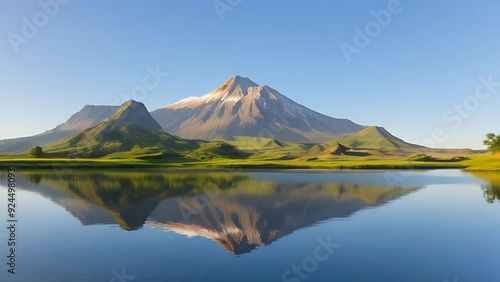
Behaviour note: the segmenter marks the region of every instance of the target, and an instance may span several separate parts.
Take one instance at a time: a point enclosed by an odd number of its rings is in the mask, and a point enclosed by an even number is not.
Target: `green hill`
[[[75,157],[92,158],[108,156],[109,157],[137,157],[154,154],[164,154],[173,153],[173,148],[177,151],[180,149],[187,150],[196,148],[196,143],[180,139],[163,132],[152,132],[133,124],[114,124],[104,123],[54,143],[43,147],[44,152],[50,156],[67,157]]]
[[[322,149],[336,147],[338,143],[351,148],[361,150],[363,149],[368,150],[382,150],[405,149],[414,149],[425,148],[425,147],[405,142],[401,139],[396,137],[390,133],[383,127],[371,126],[358,132],[345,137],[334,139],[318,146]]]
[[[219,139],[236,147],[240,150],[244,151],[251,155],[251,158],[256,159],[293,159],[302,157],[310,154],[309,149],[316,144],[308,143],[282,142],[275,139],[261,137],[239,136],[235,136],[233,137],[224,137]]]
[[[47,145],[42,148],[46,157],[91,158],[99,158],[103,157],[112,158],[183,158],[193,152],[203,151],[204,155],[211,154],[212,158],[218,156],[236,157],[245,155],[232,146],[222,142],[216,142],[211,146],[207,146],[208,141],[188,140],[182,139],[161,131],[161,127],[151,116],[143,104],[133,101],[127,101],[112,116],[95,126],[51,144]],[[192,155],[187,158],[199,159],[199,155]],[[224,149],[220,150],[223,144]]]
[[[174,163],[186,165],[195,165],[200,163],[219,164],[229,164],[233,162],[240,164],[266,162],[293,161],[310,163],[342,158],[365,157],[370,159],[383,158],[406,158],[416,153],[432,154],[433,161],[444,157],[453,158],[458,152],[448,150],[442,151],[408,143],[394,136],[382,127],[368,127],[356,133],[321,144],[285,142],[281,142],[274,139],[243,136],[223,137],[216,141],[190,140],[180,138],[162,131],[161,126],[152,117],[143,104],[133,101],[128,101],[121,105],[113,115],[96,125],[58,141],[33,150],[36,154],[27,154],[39,158],[61,158],[84,159],[95,158],[118,159],[128,159],[136,161],[151,160],[155,163]],[[24,153],[15,157],[27,157]]]
[[[214,140],[224,141],[231,144],[236,146],[242,150],[269,150],[280,149],[284,147],[289,146],[289,143],[296,144],[289,142],[281,142],[277,140],[270,138],[259,137],[243,136],[236,136],[232,137],[221,137]]]
[[[127,124],[133,124],[150,131],[162,131],[162,127],[158,123],[151,115],[148,111],[146,107],[142,103],[131,100],[122,104],[112,116],[102,122],[105,123],[109,123],[126,125]]]

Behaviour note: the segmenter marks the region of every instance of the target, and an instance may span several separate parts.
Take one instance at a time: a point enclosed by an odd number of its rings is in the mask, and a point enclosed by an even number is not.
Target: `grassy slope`
[[[125,162],[129,159],[145,159],[154,161],[163,160],[167,162],[184,162],[192,160],[210,160],[222,157],[231,158],[240,158],[248,156],[233,146],[223,142],[212,142],[197,140],[190,140],[182,139],[161,131],[161,127],[151,116],[143,104],[133,101],[129,101],[124,103],[112,116],[95,126],[51,144],[41,147],[44,153],[42,156],[48,158],[67,158],[72,159],[89,158],[94,159],[98,158],[121,159]]]
[[[251,158],[257,160],[269,160],[290,159],[303,157],[311,154],[310,149],[314,144],[286,142],[281,142],[274,139],[258,137],[240,136],[236,136],[229,139],[220,139],[236,147],[241,150],[251,154]]]
[[[486,153],[488,154],[483,154],[474,156],[470,156],[470,160],[463,161],[463,163],[467,166],[466,170],[495,170],[500,171],[500,154],[497,154],[493,155],[490,153]]]
[[[233,146],[223,142],[213,142],[181,139],[163,132],[154,132],[146,130],[132,124],[125,124],[101,123],[101,124],[42,148],[48,157],[71,158],[97,158],[120,159],[138,159],[161,160],[181,162],[191,160],[199,160],[212,159],[222,157],[235,158],[244,157],[244,154]]]
[[[382,127],[371,126],[364,129],[357,133],[350,135],[346,137],[335,139],[319,146],[323,148],[334,147],[337,145],[337,142],[354,149],[382,150],[399,149],[414,149],[423,148],[423,147],[416,145],[408,143],[392,135]]]
[[[43,159],[29,158],[23,155],[0,156],[0,166],[35,167],[73,167],[86,168],[159,166],[216,168],[233,167],[262,168],[319,168],[368,169],[459,168],[471,170],[500,170],[500,157],[489,154],[479,154],[471,150],[434,149],[424,148],[407,143],[389,134],[381,128],[370,127],[357,134],[320,145],[282,142],[271,139],[239,136],[221,141],[212,141],[184,140],[162,132],[151,132],[132,125],[119,125],[117,130],[110,131],[101,128],[110,124],[101,124],[77,135],[65,139],[44,148],[51,156],[60,158]],[[369,156],[333,156],[330,151],[337,142],[369,152]],[[434,157],[417,160],[409,160],[410,155],[423,152]],[[467,156],[466,160],[450,161],[450,157]],[[81,159],[82,152],[86,152],[86,157],[105,157]],[[65,159],[69,155],[76,159]],[[107,132],[113,133],[102,137]]]
[[[63,139],[57,142],[43,147],[43,149],[49,156],[62,157],[101,157],[110,155],[118,158],[135,157],[148,154],[167,152],[169,147],[175,146],[183,150],[190,150],[195,148],[195,144],[172,136],[166,133],[160,132],[153,132],[143,129],[136,125],[130,124],[101,123],[80,133]]]

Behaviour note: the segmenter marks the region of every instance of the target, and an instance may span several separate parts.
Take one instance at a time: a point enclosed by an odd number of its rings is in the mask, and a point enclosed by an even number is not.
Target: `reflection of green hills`
[[[219,243],[227,250],[236,254],[248,253],[258,246],[265,246],[299,229],[333,218],[348,217],[361,209],[384,204],[391,200],[416,190],[411,187],[399,187],[358,185],[351,183],[324,183],[288,182],[254,179],[247,173],[206,172],[110,172],[81,171],[72,173],[60,174],[45,172],[32,172],[23,174],[29,179],[40,186],[50,186],[55,192],[42,189],[36,191],[62,205],[83,223],[89,218],[94,218],[93,225],[98,217],[87,213],[96,213],[95,209],[83,209],[81,199],[109,214],[124,230],[140,229],[145,222],[150,225],[164,227],[181,234],[207,237]],[[74,200],[67,200],[71,198],[80,200],[79,204]],[[64,201],[59,200],[64,196]]]
[[[485,200],[489,203],[493,203],[496,201],[500,202],[500,172],[490,171],[470,171],[471,174],[488,182],[489,182],[489,185],[484,186],[483,188]]]
[[[179,174],[135,172],[110,172],[102,173],[91,171],[83,171],[60,174],[43,171],[43,173],[35,172],[24,173],[30,181],[52,187],[67,194],[90,202],[110,214],[121,227],[126,230],[133,230],[141,227],[150,213],[162,198],[166,198],[175,195],[191,193],[196,189],[204,189],[208,191],[229,185],[227,174],[215,173],[188,177],[189,174]],[[70,212],[72,207],[66,207]]]

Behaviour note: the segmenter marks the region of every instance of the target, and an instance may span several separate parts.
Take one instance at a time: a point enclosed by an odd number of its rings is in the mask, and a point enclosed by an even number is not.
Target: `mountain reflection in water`
[[[376,185],[363,185],[347,182],[282,181],[257,179],[252,177],[252,173],[222,172],[134,172],[130,171],[114,172],[79,171],[70,173],[60,174],[44,172],[25,172],[21,174],[24,189],[36,192],[53,201],[63,207],[84,225],[103,224],[118,224],[123,230],[138,230],[145,224],[164,228],[189,236],[202,236],[218,242],[228,251],[238,255],[247,253],[259,246],[265,246],[297,230],[334,218],[345,218],[362,209],[381,205],[418,189],[417,187],[397,187],[385,186],[380,183]]]

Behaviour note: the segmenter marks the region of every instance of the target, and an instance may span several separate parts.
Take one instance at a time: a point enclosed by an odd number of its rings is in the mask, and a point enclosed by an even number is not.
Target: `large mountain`
[[[235,76],[228,80],[216,89],[201,97],[189,97],[169,106],[153,111],[152,115],[160,124],[164,131],[184,138],[210,140],[226,136],[244,136],[269,137],[280,141],[303,142],[326,142],[334,138],[357,132],[365,128],[347,119],[332,118],[314,111],[293,101],[267,85],[258,85],[246,77]]]
[[[85,105],[80,111],[74,114],[65,122],[48,131],[33,136],[1,140],[0,141],[0,153],[4,153],[21,152],[26,151],[34,146],[39,146],[47,144],[71,135],[96,125],[104,120],[114,114],[119,107],[117,106],[103,106]]]

